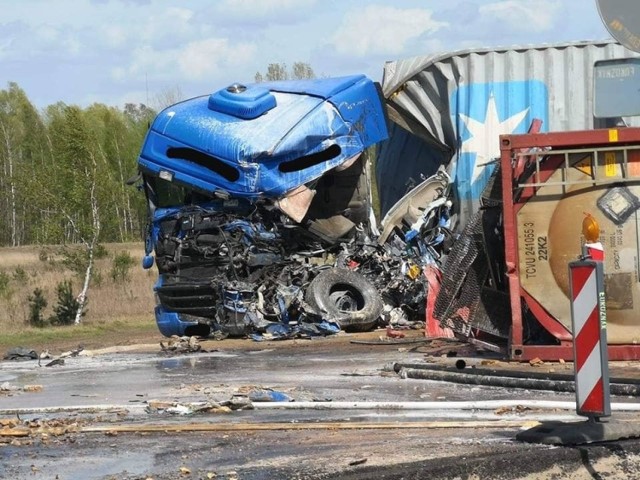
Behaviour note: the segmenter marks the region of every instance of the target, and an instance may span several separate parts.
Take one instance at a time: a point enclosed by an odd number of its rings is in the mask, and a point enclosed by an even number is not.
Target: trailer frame
[[[508,354],[512,360],[527,361],[537,358],[552,361],[573,359],[573,337],[571,332],[548,312],[539,302],[522,287],[520,279],[518,237],[516,217],[518,212],[526,202],[534,196],[538,188],[552,175],[553,171],[537,169],[534,175],[536,181],[525,185],[514,185],[515,180],[523,170],[525,162],[530,161],[532,156],[538,156],[540,151],[558,153],[583,149],[603,152],[614,148],[621,149],[630,146],[640,149],[640,128],[623,127],[591,130],[501,135],[499,139],[501,155],[500,162],[501,169],[505,259],[507,283],[510,296],[511,324],[508,348]],[[542,345],[524,344],[523,304],[525,304],[543,328],[556,339],[557,345]],[[608,344],[608,360],[640,360],[640,345],[628,344]],[[595,176],[593,183],[602,184],[606,181]],[[517,189],[520,194],[516,198],[513,191]],[[640,177],[628,180],[640,182]],[[625,152],[624,159],[626,165],[627,157]]]

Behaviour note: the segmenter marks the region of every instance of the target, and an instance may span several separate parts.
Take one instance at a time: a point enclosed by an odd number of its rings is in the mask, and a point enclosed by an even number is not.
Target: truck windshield
[[[145,175],[145,184],[149,194],[149,197],[153,202],[157,208],[162,208],[185,205],[207,201],[212,197],[182,185],[153,176]]]

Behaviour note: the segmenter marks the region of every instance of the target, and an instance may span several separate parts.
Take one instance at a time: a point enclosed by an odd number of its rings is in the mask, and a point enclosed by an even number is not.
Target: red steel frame
[[[544,360],[573,360],[572,334],[559,322],[553,317],[530,295],[521,287],[519,272],[518,237],[516,223],[516,216],[521,207],[535,194],[535,187],[526,187],[515,205],[512,186],[515,174],[521,171],[522,165],[514,162],[514,153],[526,151],[533,148],[543,148],[560,149],[610,147],[614,145],[640,145],[640,128],[618,128],[580,131],[500,135],[503,210],[504,216],[505,257],[510,298],[512,323],[509,343],[509,354],[512,359],[526,361],[537,358]],[[523,301],[541,325],[558,341],[558,345],[524,345],[522,309]],[[608,345],[609,360],[633,360],[640,359],[640,345]],[[554,170],[544,170],[539,181],[544,182],[551,176]]]

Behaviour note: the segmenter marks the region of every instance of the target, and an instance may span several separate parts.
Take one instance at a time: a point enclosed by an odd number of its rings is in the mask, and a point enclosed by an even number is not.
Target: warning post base
[[[544,422],[532,428],[521,432],[516,435],[517,440],[529,443],[534,443],[560,445],[576,445],[599,442],[615,441],[630,438],[640,438],[640,423],[630,422],[621,422],[610,419],[606,421],[598,421],[593,418],[582,422]]]

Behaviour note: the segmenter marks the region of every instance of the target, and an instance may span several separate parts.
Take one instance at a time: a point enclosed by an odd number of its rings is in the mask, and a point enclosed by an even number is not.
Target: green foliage
[[[114,282],[127,283],[130,279],[130,270],[136,263],[133,257],[129,253],[128,251],[123,251],[116,254],[113,260],[111,272],[111,277]]]
[[[58,254],[62,257],[61,264],[67,269],[80,276],[85,273],[87,266],[88,259],[87,252],[80,248],[74,248],[64,246],[58,250]]]
[[[94,258],[97,259],[102,259],[107,258],[109,257],[109,253],[107,249],[101,244],[97,244],[94,248]]]
[[[23,285],[27,283],[29,279],[27,274],[23,267],[17,267],[16,268],[13,274],[13,280],[17,283]]]
[[[0,297],[6,299],[10,298],[12,292],[10,285],[10,277],[5,271],[0,271]]]
[[[60,325],[60,326],[73,324],[79,307],[79,302],[74,296],[72,290],[72,284],[70,280],[66,280],[57,284],[56,288],[57,298],[57,303],[54,307],[54,314],[49,320],[52,325]],[[87,311],[83,311],[81,316],[85,315]]]
[[[28,297],[29,307],[28,323],[32,326],[37,328],[41,328],[45,327],[47,323],[43,316],[43,312],[47,305],[47,301],[44,296],[43,290],[39,288],[33,290],[33,294]]]

